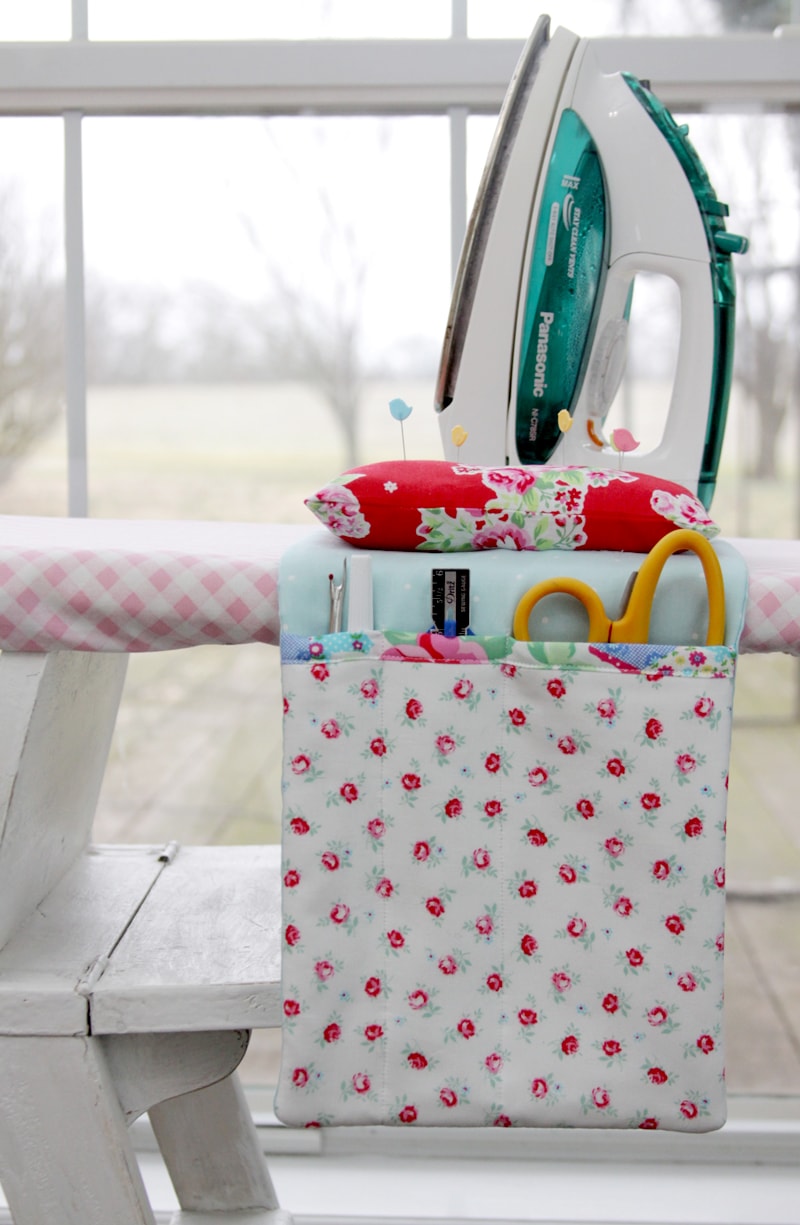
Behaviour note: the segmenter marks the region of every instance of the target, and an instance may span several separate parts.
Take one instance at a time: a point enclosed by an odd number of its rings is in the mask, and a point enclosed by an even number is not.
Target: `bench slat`
[[[165,865],[159,861],[160,847],[95,847],[80,857],[69,872],[19,927],[0,952],[0,1035],[66,1035],[88,1033],[87,986],[80,987],[94,966],[99,968],[112,951]]]
[[[92,1031],[97,1034],[107,1034],[271,1027],[280,1023],[280,848],[276,846],[181,847],[162,873],[91,993]]]

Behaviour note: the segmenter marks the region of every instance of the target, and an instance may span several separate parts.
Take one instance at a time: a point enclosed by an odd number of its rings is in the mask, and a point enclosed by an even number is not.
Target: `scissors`
[[[638,572],[632,575],[621,615],[616,621],[609,618],[597,592],[583,581],[570,576],[556,577],[541,581],[525,592],[517,604],[513,621],[512,633],[515,639],[530,641],[528,622],[534,606],[547,595],[557,593],[571,594],[584,605],[589,617],[589,642],[609,642],[647,643],[652,604],[658,582],[665,563],[676,552],[690,550],[698,556],[702,564],[707,588],[709,611],[706,645],[723,645],[725,624],[724,583],[719,559],[707,539],[691,529],[678,529],[664,536],[648,554]]]

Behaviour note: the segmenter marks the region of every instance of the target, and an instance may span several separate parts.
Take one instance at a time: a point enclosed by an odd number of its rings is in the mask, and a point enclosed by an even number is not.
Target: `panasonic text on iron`
[[[554,313],[547,311],[540,311],[539,316],[538,338],[536,349],[536,360],[534,368],[533,397],[540,398],[544,395],[547,385],[545,381],[549,341],[549,332],[554,319]]]

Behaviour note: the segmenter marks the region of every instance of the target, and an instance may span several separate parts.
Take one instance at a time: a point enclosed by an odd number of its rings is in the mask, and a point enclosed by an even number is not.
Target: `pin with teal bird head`
[[[400,423],[403,452],[404,461],[407,457],[406,452],[403,423],[410,415],[414,409],[401,398],[393,398],[389,403],[389,409],[392,417]]]

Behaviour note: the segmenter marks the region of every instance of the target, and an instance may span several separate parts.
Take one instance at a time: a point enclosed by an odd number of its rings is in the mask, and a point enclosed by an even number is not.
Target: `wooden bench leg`
[[[258,1209],[267,1210],[256,1218],[265,1225],[290,1225],[292,1217],[280,1208],[237,1075],[233,1074],[211,1086],[164,1102],[149,1111],[150,1120],[182,1208],[189,1211],[212,1211]]]
[[[0,653],[0,947],[6,943],[21,922],[65,875],[89,840],[127,666],[127,655],[64,651],[41,655]]]
[[[243,1225],[291,1225],[292,1216],[280,1208],[235,1069],[246,1045],[246,1035],[224,1032],[198,1035],[125,1035],[120,1038],[0,1036],[0,1179],[16,1225],[155,1225],[126,1125],[148,1106],[151,1122],[183,1212],[175,1220],[200,1224],[220,1212],[236,1212]],[[167,1061],[183,1044],[184,1054],[167,1074]],[[180,1094],[156,1105],[149,1104],[161,1091]],[[186,1092],[186,1085],[199,1082],[208,1086]]]
[[[16,1225],[143,1225],[155,1223],[103,1051],[94,1039],[83,1037],[0,1037],[0,1179]]]
[[[190,1212],[265,1210],[256,1216],[260,1225],[290,1225],[291,1215],[281,1211],[235,1069],[245,1053],[249,1039],[248,1031],[108,1035],[97,1040],[103,1045],[123,1113],[129,1123],[146,1109],[181,1207]]]

